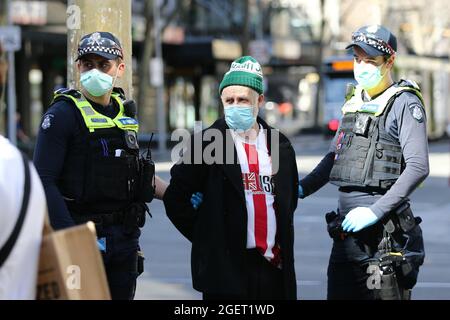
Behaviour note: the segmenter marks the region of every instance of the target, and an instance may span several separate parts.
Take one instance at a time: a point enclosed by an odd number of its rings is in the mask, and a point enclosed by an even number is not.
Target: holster
[[[137,227],[141,228],[145,225],[146,215],[147,211],[150,214],[148,207],[145,203],[141,202],[142,203],[134,203],[129,207],[125,211],[123,224],[124,226],[125,233],[132,233]]]
[[[382,221],[385,231],[389,236],[382,239],[379,244],[377,254],[379,258],[385,258],[388,254],[393,262],[393,267],[396,274],[396,279],[400,288],[408,290],[413,288],[416,283],[420,265],[423,263],[424,255],[423,241],[419,225],[422,221],[420,217],[414,217],[413,213],[408,202],[404,202],[396,209],[387,215]],[[387,247],[391,248],[389,253],[382,249]]]
[[[402,287],[399,281],[397,268],[394,262],[389,259],[382,259],[376,260],[371,261],[369,264],[376,265],[379,273],[379,281],[378,288],[373,289],[375,294],[375,298],[381,300],[410,300],[411,290],[405,289]]]
[[[417,225],[422,221],[420,217],[415,218],[410,207],[409,202],[404,202],[397,208],[388,215],[383,223],[386,231],[395,237],[394,233],[406,233],[413,229]]]
[[[330,237],[335,240],[344,240],[347,234],[343,231],[342,227],[342,223],[345,218],[345,217],[340,215],[334,211],[333,211],[326,213],[325,217],[327,224],[327,230],[329,234]]]

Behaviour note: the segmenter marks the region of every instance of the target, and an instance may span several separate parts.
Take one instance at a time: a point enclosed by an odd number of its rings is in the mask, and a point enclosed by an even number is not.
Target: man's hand
[[[346,216],[342,224],[343,232],[357,232],[377,222],[378,218],[369,207],[358,207],[351,210]]]
[[[195,192],[191,197],[191,203],[194,209],[197,210],[201,204],[203,200],[203,194],[200,192]]]

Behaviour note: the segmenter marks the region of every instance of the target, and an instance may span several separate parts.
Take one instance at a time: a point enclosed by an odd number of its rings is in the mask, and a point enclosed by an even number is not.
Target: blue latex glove
[[[304,198],[304,194],[302,186],[299,184],[298,189],[298,197],[302,199]]]
[[[191,196],[191,200],[190,200],[192,205],[195,210],[197,210],[203,201],[203,194],[200,192],[196,192]]]
[[[342,224],[342,229],[343,227],[344,232],[357,232],[377,222],[378,218],[369,207],[358,207],[351,210],[346,216]]]
[[[102,240],[98,239],[97,242],[98,249],[101,251],[105,251],[106,253],[106,248],[104,242]]]

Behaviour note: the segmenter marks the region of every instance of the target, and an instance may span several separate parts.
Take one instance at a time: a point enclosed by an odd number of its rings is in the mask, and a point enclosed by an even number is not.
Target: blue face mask
[[[80,78],[80,82],[82,86],[86,89],[88,93],[95,97],[99,97],[104,95],[113,88],[113,77],[94,68],[81,74]]]
[[[224,107],[225,119],[228,126],[232,129],[237,130],[241,130],[245,131],[251,128],[256,121],[256,117],[254,114],[254,106],[242,105],[230,105]]]
[[[383,77],[381,70],[382,66],[376,66],[372,64],[362,61],[358,64],[355,60],[354,65],[354,73],[355,79],[364,89],[369,90],[375,87],[379,84]]]

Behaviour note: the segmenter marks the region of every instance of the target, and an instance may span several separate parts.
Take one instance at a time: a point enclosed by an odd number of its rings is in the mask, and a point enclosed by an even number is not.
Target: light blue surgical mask
[[[381,71],[382,65],[378,66],[362,61],[358,64],[355,60],[354,65],[354,75],[355,79],[364,89],[368,90],[372,89],[378,85],[381,81],[384,75],[382,75]]]
[[[229,105],[224,107],[225,119],[228,126],[232,129],[237,130],[241,130],[245,131],[250,129],[256,121],[256,116],[254,113],[254,106],[248,105]]]
[[[88,71],[84,72],[80,75],[80,82],[82,86],[86,89],[88,93],[95,97],[99,97],[104,95],[113,88],[113,84],[114,80],[113,77],[94,68]]]

